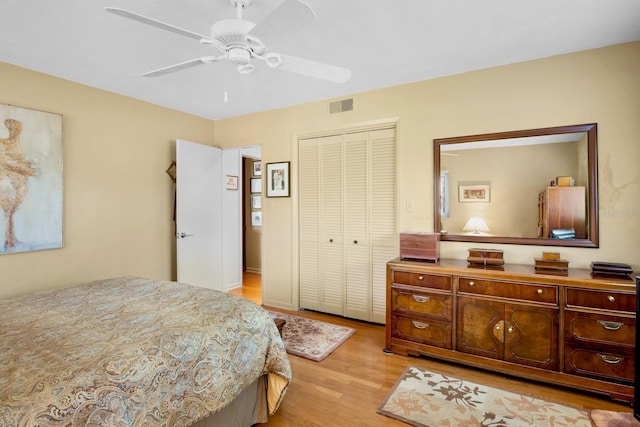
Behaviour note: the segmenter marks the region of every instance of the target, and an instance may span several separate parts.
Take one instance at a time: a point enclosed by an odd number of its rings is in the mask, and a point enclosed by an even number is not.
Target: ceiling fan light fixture
[[[282,58],[280,54],[274,53],[270,53],[268,54],[263,56],[263,58],[268,66],[272,68],[276,68],[282,64]]]
[[[243,75],[251,73],[253,70],[254,72],[255,67],[254,65],[249,63],[249,64],[240,65],[237,67],[237,71],[238,73]]]

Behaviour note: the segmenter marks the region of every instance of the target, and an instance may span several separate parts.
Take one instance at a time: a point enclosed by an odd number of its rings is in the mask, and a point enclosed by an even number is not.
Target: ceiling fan
[[[253,59],[261,60],[270,67],[332,82],[344,83],[352,76],[349,69],[268,51],[261,38],[275,39],[281,31],[291,32],[315,20],[315,12],[306,4],[299,0],[285,0],[283,4],[270,13],[263,21],[257,24],[244,19],[242,15],[243,9],[251,5],[254,0],[229,0],[236,9],[236,18],[218,21],[211,26],[209,37],[120,8],[105,7],[107,12],[197,40],[201,43],[212,47],[217,51],[215,55],[205,56],[144,73],[144,77],[154,77],[200,65],[225,60],[237,64],[237,73],[247,74],[255,70]]]

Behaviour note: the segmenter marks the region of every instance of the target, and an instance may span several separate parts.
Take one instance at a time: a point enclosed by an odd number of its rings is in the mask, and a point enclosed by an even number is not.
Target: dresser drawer
[[[558,287],[551,285],[527,284],[475,279],[465,278],[459,278],[459,291],[472,294],[496,297],[500,297],[558,305]]]
[[[624,312],[635,313],[636,307],[636,303],[635,294],[610,291],[593,290],[572,288],[566,288],[566,302],[567,306],[581,307],[619,311]]]
[[[606,352],[577,348],[571,345],[565,345],[565,373],[593,377],[627,383],[633,383],[634,379],[635,359],[631,354],[624,353]]]
[[[427,316],[431,318],[448,321],[452,321],[452,300],[453,298],[451,294],[440,294],[424,292],[415,288],[407,288],[394,286],[391,290],[391,308],[392,312],[414,316]]]
[[[614,345],[633,350],[635,341],[636,327],[635,319],[616,316],[608,316],[599,314],[565,311],[565,341],[580,342],[595,344]]]
[[[425,287],[443,290],[451,290],[451,277],[449,276],[433,275],[420,273],[400,271],[393,271],[393,283]]]
[[[398,338],[413,342],[435,346],[447,349],[452,349],[452,327],[450,322],[434,321],[411,317],[395,315],[391,316],[391,337]]]

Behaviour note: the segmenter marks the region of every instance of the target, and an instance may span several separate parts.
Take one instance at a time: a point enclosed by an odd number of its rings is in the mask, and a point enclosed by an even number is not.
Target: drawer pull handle
[[[469,283],[470,288],[471,287],[475,286],[475,282],[471,281]]]
[[[538,295],[542,295],[543,294],[543,290],[541,289],[537,289],[537,291],[536,291]]]
[[[616,331],[620,329],[623,325],[624,324],[620,322],[616,322],[608,321],[598,320],[598,324],[600,324],[604,329],[612,331]]]
[[[607,298],[609,302],[613,302],[611,303],[615,302],[615,297],[611,295],[610,294]]]
[[[422,281],[424,278],[423,274],[422,276],[421,274],[419,277],[418,275],[418,280]]]
[[[610,356],[602,354],[598,354],[598,355],[605,363],[612,364],[618,364],[624,360],[624,358],[622,357],[614,356]]]
[[[412,295],[414,300],[419,303],[424,303],[429,301],[430,299],[430,297],[416,295]]]
[[[423,330],[429,327],[429,324],[413,320],[412,323],[415,328]]]

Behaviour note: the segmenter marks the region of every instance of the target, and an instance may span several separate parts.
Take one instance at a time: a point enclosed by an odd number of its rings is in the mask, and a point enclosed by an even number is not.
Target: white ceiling
[[[140,77],[141,73],[211,54],[212,48],[185,37],[107,13],[103,7],[119,7],[199,33],[208,34],[210,25],[218,20],[235,18],[235,8],[227,0],[0,0],[0,60],[30,69],[207,118],[220,119],[323,99],[330,99],[373,89],[620,43],[640,40],[640,0],[305,0],[315,11],[318,20],[287,36],[263,41],[272,51],[352,69],[352,79],[341,85],[270,68],[258,60],[254,73],[237,75],[233,64],[225,62],[207,64],[158,77]],[[258,23],[284,0],[255,0],[244,12],[244,18]]]

